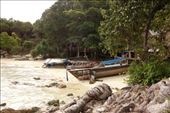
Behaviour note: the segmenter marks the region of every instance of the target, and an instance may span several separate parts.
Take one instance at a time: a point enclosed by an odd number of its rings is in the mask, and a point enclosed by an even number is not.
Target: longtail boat
[[[128,63],[121,64],[123,63],[121,62],[115,64],[111,64],[116,61],[114,60],[107,60],[109,61],[100,62],[103,64],[101,65],[90,68],[73,69],[68,69],[68,71],[72,74],[78,79],[80,80],[84,80],[91,79],[91,77],[97,78],[111,76],[118,74],[119,74],[123,73],[127,71],[129,66]],[[120,59],[119,60],[120,62]]]

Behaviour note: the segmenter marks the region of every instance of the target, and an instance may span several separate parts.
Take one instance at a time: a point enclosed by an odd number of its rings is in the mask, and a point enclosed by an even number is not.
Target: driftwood
[[[130,87],[124,88],[117,92],[112,94],[111,88],[106,84],[103,84],[95,87],[85,93],[83,97],[82,96],[79,100],[75,100],[61,108],[60,111],[54,112],[57,113],[107,113],[161,113],[169,109],[170,109],[170,81],[168,78],[167,80],[163,80],[158,83],[153,85],[150,87],[146,87],[138,85],[137,85]]]

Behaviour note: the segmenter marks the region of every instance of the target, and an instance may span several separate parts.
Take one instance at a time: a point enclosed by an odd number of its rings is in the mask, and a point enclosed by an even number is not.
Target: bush
[[[35,48],[31,51],[31,55],[34,57],[39,56],[37,55],[42,55],[44,59],[45,58],[48,57],[49,52],[52,52],[49,50],[51,50],[47,41],[46,40],[42,40],[39,44],[37,44]]]
[[[156,60],[153,60],[146,62],[135,63],[137,62],[132,63],[130,67],[129,68],[129,75],[130,75],[128,79],[128,83],[133,84],[135,84],[150,85],[157,82],[163,79],[163,78],[167,78],[170,77],[170,63],[163,61]]]
[[[24,41],[23,46],[24,50],[30,50],[32,47],[32,42],[30,41],[26,41],[28,40]]]
[[[38,51],[36,49],[32,49],[34,50],[31,50],[31,54],[33,58],[34,58],[39,55]]]
[[[19,39],[16,34],[14,38],[14,34],[13,36],[8,35],[8,33],[6,32],[2,32],[0,35],[0,49],[7,51],[9,53],[14,54],[18,53],[20,49]]]

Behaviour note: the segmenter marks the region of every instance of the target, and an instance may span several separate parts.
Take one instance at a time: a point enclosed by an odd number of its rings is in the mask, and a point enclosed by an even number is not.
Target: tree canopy
[[[99,30],[102,41],[102,43],[106,49],[112,52],[116,50],[126,50],[124,49],[130,50],[134,49],[136,50],[143,47],[144,50],[148,50],[149,46],[150,46],[149,43],[153,41],[150,40],[151,36],[149,35],[149,31],[152,30],[156,32],[158,32],[158,34],[167,33],[169,30],[169,16],[170,12],[169,8],[170,2],[167,0],[151,0],[147,1],[143,0],[126,0],[128,1],[122,0],[113,0],[109,2],[110,9],[106,10],[102,10],[103,18],[104,16],[104,21],[102,21]],[[157,37],[161,38],[160,36]]]

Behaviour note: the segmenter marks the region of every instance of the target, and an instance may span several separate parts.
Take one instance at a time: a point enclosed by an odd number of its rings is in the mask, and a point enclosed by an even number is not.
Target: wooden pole
[[[69,81],[68,76],[67,67],[66,70],[66,80]]]

